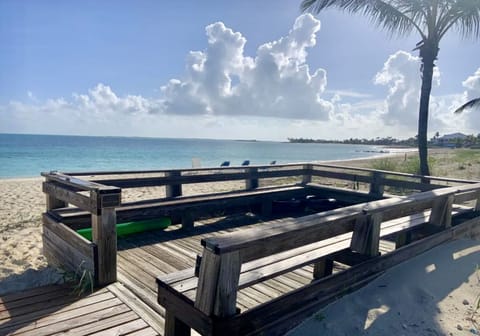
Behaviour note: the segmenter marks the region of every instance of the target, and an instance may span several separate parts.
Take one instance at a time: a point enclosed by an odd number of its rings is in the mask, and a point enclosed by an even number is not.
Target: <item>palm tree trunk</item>
[[[426,43],[420,50],[420,55],[422,59],[422,81],[420,101],[419,111],[418,132],[418,145],[420,165],[420,174],[426,176],[430,175],[428,160],[427,135],[428,127],[429,103],[432,83],[434,63],[439,48]]]

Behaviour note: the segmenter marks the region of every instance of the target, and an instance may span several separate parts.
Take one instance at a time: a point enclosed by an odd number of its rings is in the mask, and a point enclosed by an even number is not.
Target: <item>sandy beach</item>
[[[477,269],[480,259],[480,245],[478,241],[470,240],[457,240],[440,246],[393,268],[361,289],[338,300],[316,314],[289,333],[289,336],[314,335],[461,335],[478,334],[478,325],[476,319],[480,320],[477,310],[480,291],[480,274]]]
[[[43,178],[10,179],[0,179],[0,255],[3,256],[0,266],[0,295],[21,290],[27,288],[61,282],[65,279],[62,271],[48,266],[47,260],[42,253],[42,223],[41,216],[45,209],[46,198],[42,191]],[[184,185],[183,190],[186,195],[233,190],[242,188],[243,182],[226,182],[224,183],[208,183],[200,185]],[[154,187],[152,188],[139,188],[122,190],[122,201],[126,202],[134,200],[166,197],[164,187]]]
[[[471,329],[476,332],[475,324],[472,320],[480,292],[479,277],[477,266],[480,262],[480,243],[472,240],[461,240],[438,248],[397,267],[362,289],[334,303],[325,310],[318,313],[295,330],[291,335],[307,335],[322,334],[333,335],[383,335],[387,334],[410,335],[453,335],[472,334]],[[46,259],[42,254],[41,223],[41,215],[45,208],[45,197],[41,189],[42,178],[29,178],[25,179],[8,179],[0,180],[0,253],[2,260],[0,267],[0,295],[36,286],[62,282],[64,276],[61,271],[48,266]],[[436,158],[435,170],[447,172],[449,176],[461,178],[480,179],[479,164],[465,164],[465,168],[460,169],[457,162],[452,159],[455,152],[451,150],[432,150],[431,155]],[[224,183],[189,186],[184,186],[184,194],[229,190],[243,187],[241,182]],[[162,197],[165,188],[127,189],[122,196],[123,201]],[[372,161],[380,159],[361,159],[357,160],[335,162],[335,164],[362,167],[372,167]],[[405,160],[405,154],[398,154],[388,158],[400,162]],[[416,153],[407,153],[406,156],[416,156]]]

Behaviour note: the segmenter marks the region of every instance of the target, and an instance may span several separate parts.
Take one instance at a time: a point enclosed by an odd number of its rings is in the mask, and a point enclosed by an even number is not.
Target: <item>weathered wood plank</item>
[[[100,319],[96,321],[92,320],[90,316],[88,316],[79,321],[80,320],[75,320],[78,324],[78,326],[70,322],[71,328],[67,330],[60,331],[58,334],[54,334],[55,336],[59,335],[66,336],[91,335],[91,334],[103,331],[138,319],[138,317],[135,313],[131,311],[127,311],[113,316]],[[82,324],[86,322],[86,324]]]
[[[55,220],[49,213],[42,214],[43,226],[53,232],[59,237],[81,253],[92,258],[93,261],[93,256],[95,245],[91,242],[64,224]]]
[[[154,329],[157,333],[162,334],[164,330],[164,322],[159,316],[153,309],[120,283],[116,282],[108,286],[107,289],[111,292],[131,309],[134,313],[142,318],[150,327]]]
[[[44,227],[42,236],[43,242],[43,252],[49,262],[55,265],[62,266],[73,272],[81,272],[84,270],[91,272],[91,274],[95,274],[96,269],[95,264],[95,259],[94,257],[95,253],[93,248],[89,255],[86,255],[81,252],[60,237],[53,231],[46,227]]]
[[[161,216],[168,216],[181,215],[185,210],[190,211],[195,211],[198,216],[206,215],[220,209],[225,210],[232,208],[244,206],[248,206],[269,200],[302,196],[307,192],[302,186],[289,186],[266,188],[262,188],[252,191],[240,191],[200,196],[194,196],[180,197],[174,200],[154,200],[146,202],[138,202],[126,203],[117,209],[117,214],[118,222],[124,222],[139,219],[137,218],[148,219],[157,218]],[[62,221],[68,224],[80,224],[90,221],[89,213],[71,209],[63,210],[57,212],[62,217]]]
[[[258,175],[258,168],[254,167],[249,167],[245,169],[245,172],[250,176],[246,178],[245,183],[245,190],[253,190],[257,188],[258,188],[259,184],[258,178],[255,176]]]
[[[165,321],[165,330],[164,335],[167,336],[190,336],[190,327],[187,325],[182,321],[175,317],[172,313],[167,310],[166,312]]]
[[[252,309],[241,315],[232,317],[228,320],[229,328],[229,334],[234,335],[246,334],[253,331],[259,332],[263,329],[258,326],[268,326],[284,320],[286,315],[293,313],[302,317],[306,316],[301,312],[307,307],[317,307],[333,296],[342,294],[352,286],[381,272],[395,265],[447,241],[466,234],[476,225],[478,225],[480,218],[474,219],[442,232],[418,241],[387,254],[373,258],[344,272],[314,282],[300,289],[295,290],[269,302]],[[226,330],[226,324],[217,326]]]
[[[80,316],[88,313],[92,313],[118,306],[122,304],[120,300],[113,298],[102,301],[98,301],[99,297],[92,296],[72,303],[64,307],[58,306],[48,306],[41,310],[33,311],[27,314],[22,315],[12,320],[5,326],[0,325],[0,334],[6,334],[13,331],[18,333],[36,330],[41,327],[69,320],[76,316]]]
[[[303,176],[302,177],[302,182],[300,182],[304,185],[312,182],[312,178],[313,168],[312,164],[305,164],[304,163],[303,168],[305,172]]]
[[[201,183],[231,181],[252,179],[286,177],[297,176],[303,175],[304,171],[303,169],[283,169],[285,170],[269,171],[247,171],[243,170],[238,172],[230,173],[220,173],[208,174],[190,175],[155,177],[143,177],[124,179],[104,179],[94,181],[108,185],[115,186],[119,188],[131,188],[148,187],[168,185],[177,185]]]
[[[157,303],[157,288],[152,289],[141,281],[131,275],[123,269],[120,263],[119,268],[118,281],[125,287],[129,290],[133,292],[136,296],[146,304],[161,317],[165,316],[165,310],[162,306]],[[163,317],[158,321],[161,326],[163,322],[164,324]]]
[[[52,293],[55,295],[42,296],[40,300],[35,297],[30,300],[25,300],[24,304],[20,306],[14,307],[8,306],[8,309],[0,312],[0,321],[14,318],[25,315],[37,311],[41,311],[47,307],[63,307],[69,304],[78,299],[72,292],[72,290],[69,292],[62,291],[64,292]],[[114,296],[109,293],[105,293],[96,297],[94,300],[101,301],[114,298]],[[65,295],[60,295],[63,293]]]
[[[166,184],[165,187],[166,197],[169,198],[177,197],[182,195],[182,184],[176,183],[172,183],[170,184]],[[165,178],[169,178],[173,179],[177,178],[181,176],[181,172],[179,171],[170,171],[165,173]]]
[[[357,219],[353,233],[351,244],[350,248],[354,251],[369,256],[374,256],[378,255],[379,251],[379,247],[380,231],[382,219],[382,213],[376,213],[371,215],[366,215]]]
[[[158,282],[158,303],[161,305],[172,314],[197,331],[206,335],[210,334],[212,329],[212,321],[210,317],[194,307],[194,302],[187,297],[173,290],[168,285],[166,287],[164,283]]]
[[[47,181],[54,181],[67,186],[78,189],[86,191],[94,191],[107,188],[107,189],[111,189],[111,187],[101,184],[77,178],[63,173],[57,172],[52,172],[48,173],[44,172],[40,174],[45,177]]]
[[[452,214],[452,210],[454,195],[450,195],[445,197],[439,198],[435,200],[432,208],[430,216],[429,223],[430,224],[438,226],[442,228],[447,228],[451,226]]]
[[[130,333],[148,328],[148,326],[144,321],[140,319],[135,319],[137,320],[131,321],[122,325],[116,326],[106,330],[102,330],[101,332],[94,333],[90,335],[92,336],[111,336],[130,335]]]
[[[314,267],[313,276],[314,279],[320,279],[326,276],[328,276],[332,274],[333,268],[333,260],[329,258],[322,258],[322,259],[314,263]]]
[[[446,186],[440,185],[423,183],[419,182],[404,180],[392,179],[386,178],[382,178],[381,183],[385,186],[401,188],[406,189],[410,189],[423,191],[427,191],[434,190],[439,188],[443,188]]]
[[[83,210],[96,213],[97,209],[96,203],[89,197],[78,193],[73,189],[67,186],[62,185],[57,182],[43,182],[42,185],[43,192],[49,195],[55,199],[63,201],[63,202],[72,204]]]
[[[97,262],[96,277],[97,285],[102,286],[115,282],[117,279],[117,252],[116,215],[115,208],[103,208],[100,215],[92,215],[92,237],[93,241],[97,246]]]
[[[48,194],[46,196],[46,211],[50,211],[56,209],[67,207],[68,207],[68,203],[64,201],[57,199],[55,196]]]
[[[340,260],[340,262],[345,262],[337,252],[346,250],[350,245],[350,239],[353,233],[347,233],[318,242],[280,253],[248,262],[242,265],[239,288],[244,288],[256,283],[279,275],[320,259],[331,254],[335,254],[335,260]],[[429,211],[415,215],[381,223],[380,237],[384,237],[403,230],[408,230],[428,222]],[[176,290],[180,292],[188,291],[197,287],[198,279],[194,275],[193,267],[181,272],[159,277],[160,280],[169,284]],[[354,264],[360,261],[365,261],[366,257],[356,256]]]
[[[354,207],[353,212],[350,206],[345,208],[334,210],[293,219],[283,220],[285,221],[264,223],[261,227],[253,228],[239,232],[232,233],[227,236],[202,239],[202,245],[218,254],[241,250],[243,261],[248,261],[290,249],[351,231],[353,230],[353,221],[362,215]]]
[[[55,295],[56,292],[61,292],[65,290],[67,291],[70,290],[70,287],[65,285],[47,285],[49,286],[44,286],[31,289],[27,291],[16,292],[0,296],[0,305],[4,306],[4,305],[8,304],[8,306],[18,304],[22,305],[28,302],[26,299],[33,300],[34,297],[41,297],[44,295]]]
[[[354,181],[366,183],[370,183],[372,180],[371,176],[351,173],[342,172],[327,170],[323,170],[313,169],[312,174],[312,176],[323,177],[342,180]]]
[[[128,336],[158,336],[157,332],[150,328],[146,328],[146,329],[139,330],[128,334]]]
[[[380,197],[383,195],[384,191],[385,184],[384,175],[383,173],[375,171],[374,170],[371,174],[371,178],[370,187],[369,193]]]

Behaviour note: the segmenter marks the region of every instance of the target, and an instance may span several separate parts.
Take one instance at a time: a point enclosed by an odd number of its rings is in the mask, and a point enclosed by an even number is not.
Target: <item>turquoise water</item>
[[[66,171],[134,170],[177,168],[192,168],[192,158],[198,158],[202,167],[217,167],[224,161],[230,161],[230,165],[239,165],[245,160],[250,160],[251,165],[267,164],[275,160],[278,164],[283,163],[348,159],[378,155],[380,147],[360,145],[283,143],[279,142],[194,139],[139,138],[119,137],[95,137],[73,136],[33,135],[0,134],[0,178],[39,176],[40,172],[53,170]]]

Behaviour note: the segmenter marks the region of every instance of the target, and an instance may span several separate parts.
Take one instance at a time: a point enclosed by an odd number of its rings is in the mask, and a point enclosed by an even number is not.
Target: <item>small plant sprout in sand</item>
[[[82,261],[77,268],[75,272],[64,272],[64,282],[70,282],[75,284],[72,291],[74,294],[80,297],[88,293],[93,293],[94,289],[94,282],[93,275],[91,271],[84,268],[84,261]]]

